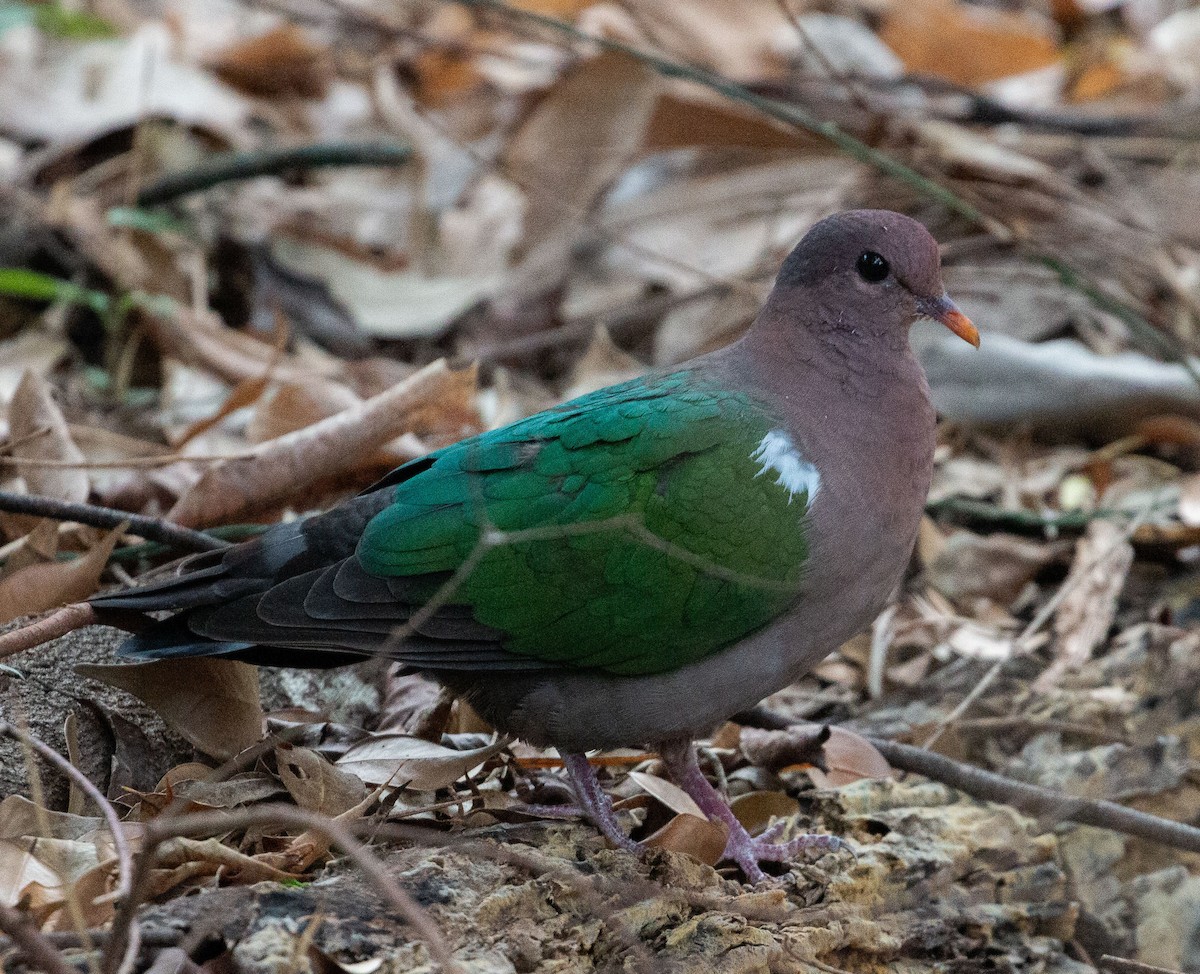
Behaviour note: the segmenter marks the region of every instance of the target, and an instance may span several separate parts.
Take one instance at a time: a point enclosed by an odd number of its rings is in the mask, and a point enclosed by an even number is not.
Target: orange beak
[[[977,329],[968,317],[959,310],[948,296],[944,294],[938,299],[923,299],[918,302],[918,309],[920,313],[943,324],[956,335],[977,348],[980,344],[980,336]]]

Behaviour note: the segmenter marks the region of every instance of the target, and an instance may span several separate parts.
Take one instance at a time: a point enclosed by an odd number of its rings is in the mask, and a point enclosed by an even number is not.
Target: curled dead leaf
[[[766,730],[743,728],[741,738],[742,751],[751,763],[775,771],[802,765],[819,787],[836,787],[863,778],[892,778],[892,769],[884,757],[866,738],[844,728],[811,724],[799,724],[783,730]]]
[[[638,786],[678,814],[705,818],[704,813],[690,796],[679,786],[663,778],[643,772],[630,771],[629,776]]]
[[[638,150],[659,89],[658,79],[648,67],[624,53],[608,52],[584,61],[553,87],[507,144],[502,167],[522,187],[534,187],[525,216],[525,252],[573,228],[566,244],[581,227],[580,216],[588,211]]]
[[[1111,522],[1097,518],[1090,523],[1084,537],[1079,540],[1071,568],[1063,585],[1065,594],[1055,614],[1053,628],[1057,641],[1055,662],[1035,681],[1034,690],[1045,693],[1063,673],[1083,666],[1106,638],[1116,616],[1117,602],[1133,563],[1134,550],[1124,530]]]
[[[86,501],[89,493],[89,480],[85,470],[59,466],[41,467],[34,465],[36,461],[49,461],[55,464],[84,462],[84,456],[72,438],[66,421],[55,402],[45,381],[31,370],[25,370],[10,403],[8,413],[12,456],[18,460],[31,462],[18,468],[30,493],[78,503]]]
[[[221,760],[230,758],[258,741],[262,737],[263,714],[259,698],[258,672],[254,666],[234,661],[205,658],[194,658],[135,664],[82,664],[75,667],[78,674],[130,692],[150,707],[184,738],[204,753]]]
[[[68,561],[53,561],[26,565],[0,579],[0,623],[84,600],[96,592],[100,577],[117,542],[125,531],[124,525],[112,531],[81,557]]]
[[[894,776],[891,766],[879,751],[865,738],[851,731],[838,727],[830,727],[831,733],[823,748],[824,755],[823,766],[808,768],[809,775],[817,786],[823,788],[835,788],[865,778],[888,779]]]
[[[337,767],[313,751],[302,747],[276,747],[275,755],[279,777],[299,807],[332,817],[340,815],[356,805],[364,797],[365,789],[361,779]]]
[[[432,791],[449,786],[480,764],[504,750],[509,742],[503,738],[485,746],[463,751],[408,735],[398,734],[382,734],[374,736],[351,747],[337,762],[339,768],[354,775],[368,785],[377,786],[387,784],[419,791]]]
[[[683,853],[711,866],[715,865],[722,858],[728,839],[728,834],[724,825],[692,814],[678,814],[643,842],[648,847]]]

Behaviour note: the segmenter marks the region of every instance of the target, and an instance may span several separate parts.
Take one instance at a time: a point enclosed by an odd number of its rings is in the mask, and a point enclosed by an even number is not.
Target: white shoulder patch
[[[820,489],[821,478],[817,468],[802,456],[787,433],[779,428],[767,433],[751,455],[752,460],[762,465],[756,477],[772,472],[778,475],[775,482],[788,490],[789,502],[799,493],[806,493],[810,504]]]

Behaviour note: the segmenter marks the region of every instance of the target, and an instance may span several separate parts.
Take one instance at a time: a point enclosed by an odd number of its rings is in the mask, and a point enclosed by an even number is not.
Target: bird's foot
[[[645,851],[644,845],[630,838],[621,827],[611,801],[600,786],[595,770],[583,754],[565,754],[561,756],[574,785],[581,808],[601,832],[615,847],[640,855]]]
[[[802,853],[814,850],[825,852],[836,852],[848,848],[846,843],[836,836],[820,834],[802,834],[784,842],[773,841],[786,829],[786,823],[778,823],[757,836],[751,836],[739,822],[735,827],[726,822],[730,831],[723,857],[739,865],[749,881],[756,884],[768,878],[759,864],[766,862],[787,863]]]
[[[783,833],[787,823],[776,823],[757,837],[751,836],[738,819],[725,799],[708,781],[698,766],[694,748],[689,740],[665,744],[660,747],[660,753],[669,776],[688,793],[708,818],[722,822],[726,826],[728,837],[723,857],[737,864],[750,882],[757,884],[768,878],[759,864],[765,862],[787,862],[807,850],[838,851],[848,848],[842,840],[834,836],[815,834],[804,834],[782,843],[774,841]]]

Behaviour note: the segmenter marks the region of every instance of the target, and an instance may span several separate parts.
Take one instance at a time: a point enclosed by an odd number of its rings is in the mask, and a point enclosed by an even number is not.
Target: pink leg
[[[759,866],[760,862],[786,862],[807,849],[836,851],[846,847],[842,840],[834,836],[818,834],[801,835],[785,843],[776,843],[771,841],[784,830],[782,822],[757,837],[752,837],[737,819],[726,800],[709,782],[699,768],[692,741],[676,741],[663,744],[658,749],[669,777],[689,794],[706,816],[722,822],[727,826],[729,835],[723,857],[737,863],[751,883],[758,883],[768,878]]]
[[[605,837],[616,847],[639,855],[644,850],[641,844],[631,839],[624,831],[618,821],[610,799],[601,788],[595,770],[584,755],[563,753],[562,759],[575,787],[580,806]]]

